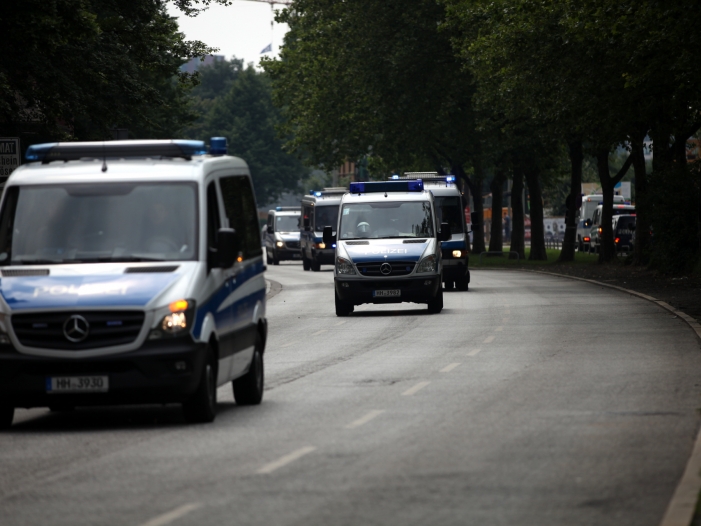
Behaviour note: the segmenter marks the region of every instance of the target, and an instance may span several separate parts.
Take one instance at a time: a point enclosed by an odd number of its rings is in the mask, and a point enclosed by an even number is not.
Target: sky
[[[272,9],[268,3],[245,0],[234,0],[232,6],[224,6],[214,4],[194,18],[185,16],[169,3],[168,10],[171,15],[177,17],[180,28],[188,40],[200,40],[210,46],[219,48],[218,54],[223,55],[228,59],[234,57],[244,59],[245,63],[253,62],[256,66],[263,56],[260,52],[272,42],[274,50],[264,56],[276,56],[288,26],[275,23],[271,32]],[[274,9],[283,9],[282,5],[276,5]]]

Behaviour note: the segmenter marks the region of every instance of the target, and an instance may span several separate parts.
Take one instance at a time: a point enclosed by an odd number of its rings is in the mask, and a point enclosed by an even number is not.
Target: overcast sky
[[[244,0],[234,0],[233,5],[226,7],[215,3],[206,11],[193,18],[185,16],[170,4],[168,8],[171,15],[176,16],[181,30],[188,40],[200,40],[210,46],[219,48],[218,54],[225,55],[227,59],[235,57],[244,59],[245,63],[253,62],[256,66],[263,55],[259,53],[272,42],[273,46],[273,53],[266,56],[276,56],[287,28],[286,25],[275,24],[271,32],[272,9],[268,3]],[[277,4],[276,9],[284,8]]]

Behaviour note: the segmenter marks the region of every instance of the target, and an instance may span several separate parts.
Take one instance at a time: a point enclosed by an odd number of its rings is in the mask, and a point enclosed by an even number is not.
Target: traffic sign
[[[12,172],[16,168],[20,165],[20,142],[19,138],[0,138],[0,177],[7,178]]]

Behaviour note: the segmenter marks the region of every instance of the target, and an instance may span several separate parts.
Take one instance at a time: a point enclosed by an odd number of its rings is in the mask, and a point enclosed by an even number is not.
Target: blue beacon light
[[[448,175],[446,178],[446,182],[449,183],[454,183],[456,179],[454,175]]]
[[[209,150],[210,155],[226,155],[228,150],[227,145],[227,139],[224,137],[212,137],[210,140],[210,152]]]

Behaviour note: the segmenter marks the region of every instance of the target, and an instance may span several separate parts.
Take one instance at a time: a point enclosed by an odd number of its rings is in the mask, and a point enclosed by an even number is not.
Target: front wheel
[[[444,285],[445,290],[452,290],[454,287],[454,282],[452,281],[446,281],[445,280]]]
[[[15,408],[12,406],[8,406],[4,405],[0,407],[0,429],[7,429],[11,427],[14,415]]]
[[[320,268],[321,266],[319,262],[313,259],[312,259],[310,263],[311,269],[312,271],[316,272],[320,271]]]
[[[208,346],[206,350],[206,357],[201,376],[199,385],[196,391],[188,401],[183,404],[183,412],[186,420],[191,423],[208,423],[214,421],[216,414],[216,362],[213,350]]]
[[[272,261],[273,265],[278,265],[280,264],[280,260],[279,257],[275,251],[273,251],[273,256]]]
[[[354,305],[350,303],[342,301],[338,296],[337,292],[335,295],[335,305],[336,315],[340,317],[344,317],[350,315],[354,310]]]
[[[309,260],[305,257],[303,252],[302,251],[302,256],[303,270],[305,271],[309,271],[311,267],[310,264]]]
[[[264,391],[264,380],[263,347],[262,338],[259,333],[256,337],[255,347],[248,373],[232,382],[233,392],[235,400],[238,405],[257,405],[261,403]]]
[[[439,287],[436,296],[428,302],[428,312],[431,314],[436,314],[440,313],[443,307],[443,291],[441,287]]]
[[[456,287],[458,291],[466,291],[468,290],[469,282],[467,276],[460,278],[456,281]]]

